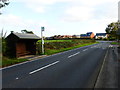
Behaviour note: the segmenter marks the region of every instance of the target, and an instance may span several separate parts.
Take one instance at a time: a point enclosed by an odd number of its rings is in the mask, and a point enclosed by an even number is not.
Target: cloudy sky
[[[3,14],[1,15],[0,16],[0,26],[1,30],[4,29],[5,32],[6,30],[8,35],[10,32],[11,31],[20,32],[25,29],[32,31],[36,34],[40,36],[41,28],[41,26],[44,26],[45,28],[44,36],[63,35],[74,35],[74,34],[78,35],[86,33],[86,32],[103,33],[105,32],[105,29],[108,24],[112,22],[116,22],[118,19],[118,1],[120,0],[10,0],[10,2],[9,6],[6,7],[1,10]]]

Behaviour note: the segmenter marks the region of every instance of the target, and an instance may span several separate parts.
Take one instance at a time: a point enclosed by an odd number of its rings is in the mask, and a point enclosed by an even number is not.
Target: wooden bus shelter
[[[40,41],[40,37],[39,37],[34,34],[21,33],[17,33],[11,32],[11,34],[7,36],[6,40],[7,42],[8,51],[8,55],[12,57],[17,57],[17,58],[21,56],[30,55],[35,55],[36,53],[36,43],[39,39]]]

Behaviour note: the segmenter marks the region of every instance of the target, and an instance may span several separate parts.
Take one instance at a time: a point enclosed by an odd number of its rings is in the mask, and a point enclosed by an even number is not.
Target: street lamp
[[[41,27],[41,35],[42,43],[41,41],[42,45],[42,54],[44,54],[44,41],[43,36],[43,32],[45,28],[43,27]]]

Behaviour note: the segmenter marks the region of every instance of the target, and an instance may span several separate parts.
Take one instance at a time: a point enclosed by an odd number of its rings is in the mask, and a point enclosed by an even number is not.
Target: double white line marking
[[[78,52],[72,55],[68,56],[68,58],[70,58],[80,53],[81,52]]]
[[[61,61],[56,61],[56,62],[49,64],[43,67],[33,71],[28,74],[32,74],[44,69],[56,64],[60,62]]]

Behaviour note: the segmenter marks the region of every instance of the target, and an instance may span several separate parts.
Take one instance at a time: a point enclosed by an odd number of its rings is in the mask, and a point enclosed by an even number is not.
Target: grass
[[[52,42],[72,42],[72,40],[44,40],[45,43]],[[41,40],[37,41],[40,42],[41,42]]]
[[[116,42],[111,42],[112,45],[119,45],[120,43]]]
[[[26,61],[28,60],[26,59],[17,59],[15,58],[11,59],[6,57],[2,57],[2,62],[1,60],[0,65],[3,65],[1,66],[0,67],[4,67],[8,66],[19,63]]]
[[[56,49],[47,49],[45,52],[46,55],[49,55],[61,52],[74,49],[77,48],[90,45],[98,43],[97,41],[96,43],[92,43],[80,44],[73,47],[66,48]]]

